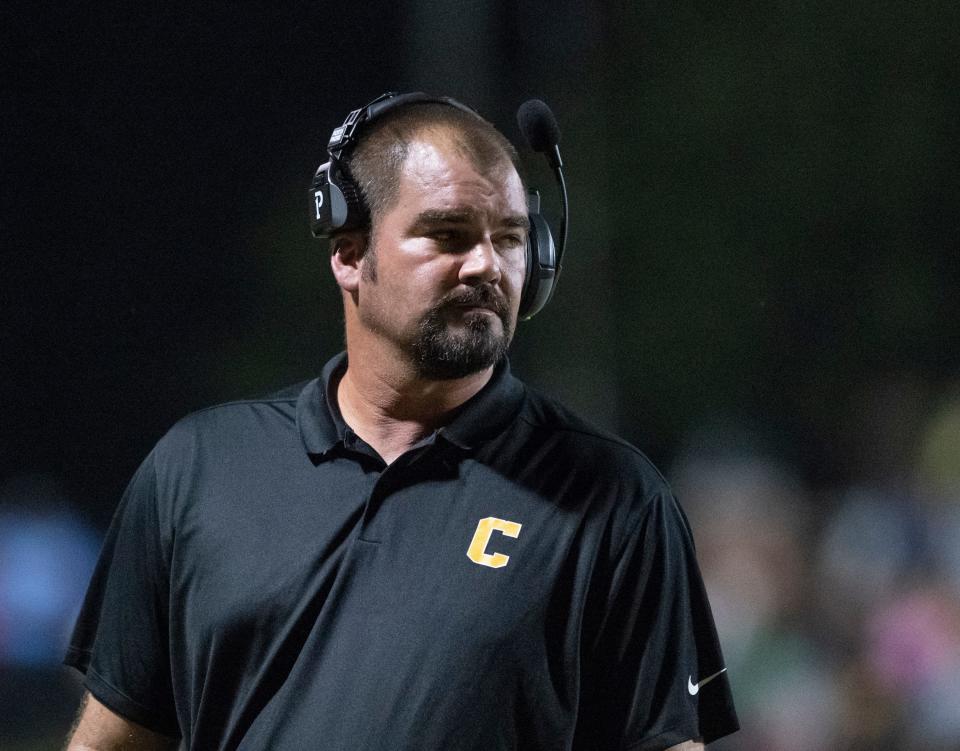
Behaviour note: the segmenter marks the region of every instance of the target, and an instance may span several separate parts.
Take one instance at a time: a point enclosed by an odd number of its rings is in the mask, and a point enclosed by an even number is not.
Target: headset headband
[[[478,118],[479,114],[471,108],[449,97],[438,97],[419,92],[400,94],[396,92],[387,92],[361,108],[351,111],[342,125],[332,132],[327,148],[331,157],[341,159],[344,151],[353,147],[358,139],[358,130],[394,110],[410,104],[443,104],[451,106]]]

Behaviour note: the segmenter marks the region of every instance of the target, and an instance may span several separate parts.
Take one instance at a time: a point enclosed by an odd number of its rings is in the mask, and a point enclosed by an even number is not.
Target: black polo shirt
[[[221,405],[188,416],[165,435],[138,470],[118,507],[73,636],[66,662],[86,673],[85,685],[104,705],[147,727],[183,739],[193,749],[461,750],[660,749],[689,738],[713,739],[738,728],[725,673],[721,655],[686,520],[659,473],[637,449],[586,424],[512,377],[505,362],[451,422],[388,465],[343,422],[334,389],[346,364],[342,354],[326,365],[323,377],[270,398]]]

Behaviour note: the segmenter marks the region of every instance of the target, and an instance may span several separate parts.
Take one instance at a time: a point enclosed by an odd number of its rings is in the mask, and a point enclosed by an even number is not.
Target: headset
[[[345,162],[346,158],[362,137],[363,131],[374,122],[403,107],[434,103],[448,105],[482,120],[475,110],[449,97],[432,96],[421,92],[405,93],[387,92],[363,107],[351,111],[341,126],[333,130],[327,145],[328,160],[317,168],[309,188],[311,228],[314,237],[325,238],[341,231],[369,227],[370,215],[360,189],[350,174]],[[567,197],[556,143],[551,143],[556,158],[551,160],[561,188],[563,206],[560,253],[558,253],[548,224],[541,214],[539,192],[528,192],[528,216],[530,225],[526,251],[526,270],[518,317],[527,320],[543,309],[554,293],[561,268],[560,264],[567,233]],[[530,137],[524,118],[520,117],[521,129],[534,148],[539,151],[537,135],[541,132],[556,133],[555,141],[559,141],[559,131],[548,108],[537,100],[532,100],[545,109],[551,120],[546,127],[534,128],[534,138]]]

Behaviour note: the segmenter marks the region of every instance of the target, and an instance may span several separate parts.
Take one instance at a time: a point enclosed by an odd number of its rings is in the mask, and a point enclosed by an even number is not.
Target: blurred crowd
[[[0,748],[4,751],[43,751],[62,748],[64,735],[78,704],[81,689],[76,675],[61,665],[67,640],[96,560],[102,535],[87,523],[55,477],[43,474],[14,476],[0,482],[0,709]]]
[[[841,487],[812,490],[792,468],[749,439],[738,440],[735,428],[693,437],[669,475],[693,525],[698,551],[725,651],[743,732],[715,745],[719,751],[738,749],[765,751],[918,751],[922,749],[960,749],[960,392],[927,403],[907,382],[894,380],[871,386],[851,411],[853,482]]]
[[[960,749],[960,390],[929,399],[905,382],[885,381],[866,389],[842,429],[851,435],[850,481],[838,487],[814,488],[769,445],[731,424],[692,434],[667,473],[693,525],[700,562],[710,593],[744,730],[716,744],[717,751],[918,751],[922,749]],[[22,751],[58,748],[79,696],[79,679],[58,663],[97,555],[100,535],[85,524],[51,477],[17,477],[0,485],[0,704],[17,709],[0,716],[0,748]]]

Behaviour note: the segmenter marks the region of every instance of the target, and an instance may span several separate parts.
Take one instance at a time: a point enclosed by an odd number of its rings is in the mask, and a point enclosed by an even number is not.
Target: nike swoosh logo
[[[726,671],[728,668],[724,668],[702,680],[698,684],[694,684],[692,680],[692,676],[688,676],[688,684],[687,688],[690,695],[693,696],[697,695],[700,689],[705,685]]]

